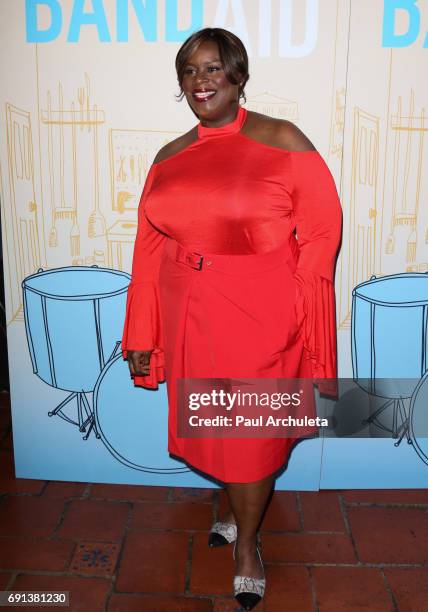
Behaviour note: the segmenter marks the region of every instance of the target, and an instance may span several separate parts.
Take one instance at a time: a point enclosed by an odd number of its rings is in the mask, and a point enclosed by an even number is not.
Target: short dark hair
[[[239,98],[246,100],[244,88],[249,78],[248,67],[248,56],[245,48],[241,40],[233,33],[221,28],[204,28],[192,34],[183,44],[180,48],[176,57],[175,64],[180,91],[178,97],[180,101],[183,97],[182,82],[186,65],[191,54],[204,42],[215,42],[218,46],[221,60],[227,78],[232,84],[239,85]]]

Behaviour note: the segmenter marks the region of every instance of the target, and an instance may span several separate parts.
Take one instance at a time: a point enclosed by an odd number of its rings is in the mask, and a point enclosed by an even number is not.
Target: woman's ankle
[[[235,524],[236,526],[236,521],[234,516],[232,512],[230,511],[228,511],[223,517],[221,520],[221,522],[229,523],[231,524]]]
[[[239,536],[239,532],[236,543],[236,548],[239,554],[255,554],[257,547],[258,543],[256,534],[253,536],[243,538]]]

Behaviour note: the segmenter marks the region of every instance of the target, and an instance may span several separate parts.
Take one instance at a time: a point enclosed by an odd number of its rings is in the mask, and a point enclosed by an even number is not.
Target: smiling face
[[[239,101],[239,84],[234,85],[227,78],[221,60],[218,46],[214,41],[202,43],[189,57],[185,67],[181,86],[188,103],[199,118],[202,124],[214,127],[218,127],[231,121],[235,118]]]

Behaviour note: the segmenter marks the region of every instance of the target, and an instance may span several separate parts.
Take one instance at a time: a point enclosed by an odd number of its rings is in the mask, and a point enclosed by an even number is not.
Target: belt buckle
[[[185,260],[187,264],[190,267],[199,271],[202,269],[203,261],[204,257],[200,254],[195,252],[188,252],[185,256]],[[199,257],[199,261],[195,261],[195,256]]]
[[[195,269],[199,271],[202,269],[203,262],[204,256],[198,253],[193,253],[193,255],[195,255],[199,257],[200,258],[199,260],[194,267]]]

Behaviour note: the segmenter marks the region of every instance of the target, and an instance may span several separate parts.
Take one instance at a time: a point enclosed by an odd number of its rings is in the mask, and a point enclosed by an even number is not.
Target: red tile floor
[[[207,545],[208,529],[225,502],[223,492],[215,490],[94,484],[14,479],[9,399],[7,394],[0,395],[0,590],[69,590],[71,599],[70,610],[95,612],[99,610],[159,612],[240,611],[231,594],[233,567],[231,547],[210,550]],[[423,612],[428,611],[428,490],[276,492],[263,524],[262,542],[268,587],[264,602],[256,611],[332,612],[349,610]]]

